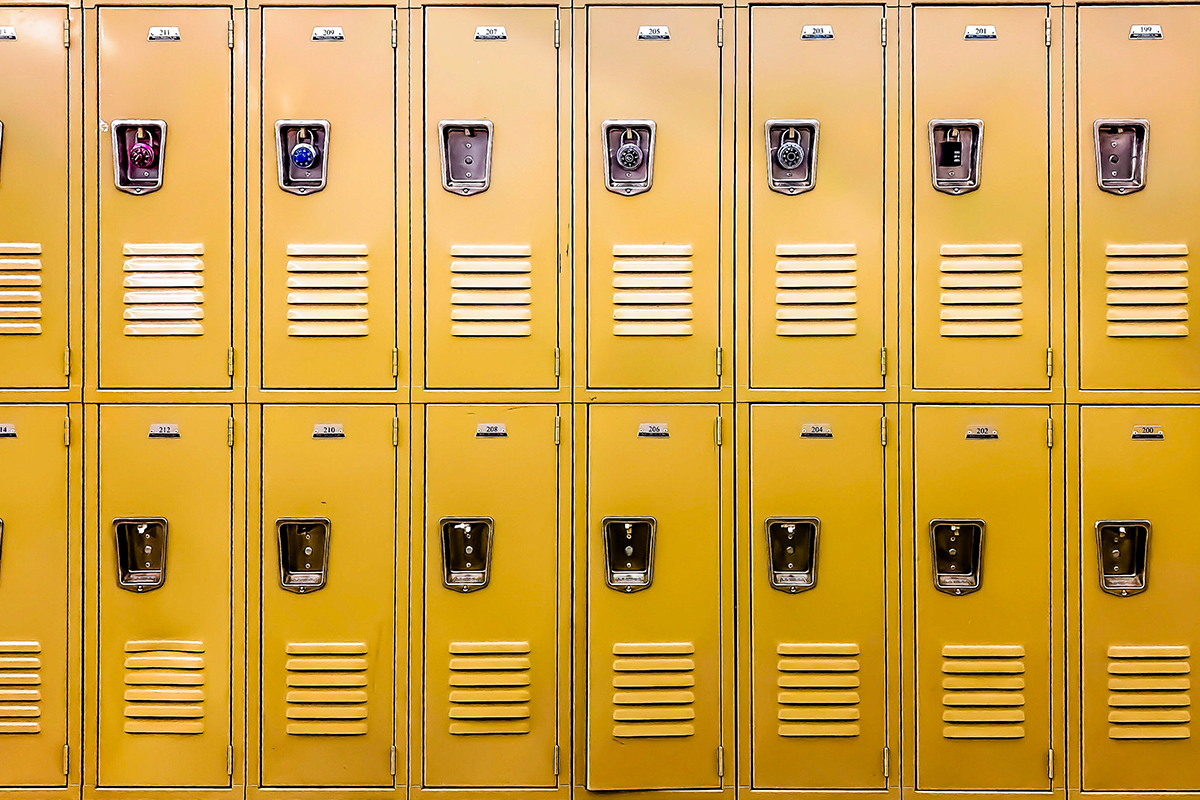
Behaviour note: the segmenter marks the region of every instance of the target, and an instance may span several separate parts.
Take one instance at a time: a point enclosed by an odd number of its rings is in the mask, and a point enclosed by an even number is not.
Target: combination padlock
[[[794,128],[790,128],[784,135],[784,139],[780,144],[776,152],[776,159],[780,167],[789,171],[797,169],[803,164],[805,155],[803,147],[800,143],[800,133]]]
[[[145,128],[139,127],[136,132],[134,142],[130,147],[128,153],[129,164],[142,169],[148,169],[155,164],[157,154],[153,146],[153,138]]]
[[[298,142],[290,151],[290,158],[294,166],[300,169],[309,170],[315,165],[318,157],[318,152],[316,148],[311,142],[311,134],[303,127],[297,134]]]
[[[640,143],[640,139],[636,131],[628,127],[622,137],[622,143],[617,152],[616,159],[619,166],[628,171],[632,171],[640,167],[644,159],[644,155]],[[633,142],[624,141],[629,138],[633,138]]]

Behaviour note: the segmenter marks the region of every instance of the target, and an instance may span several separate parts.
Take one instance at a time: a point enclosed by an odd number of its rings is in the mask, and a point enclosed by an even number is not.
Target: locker
[[[101,388],[227,388],[231,386],[233,252],[231,239],[233,178],[231,10],[227,7],[103,7],[97,10],[100,131],[98,145],[99,380]]]
[[[393,38],[403,41],[393,7],[268,8],[262,9],[262,106],[260,128],[262,199],[262,287],[263,385],[272,388],[393,388],[396,384],[393,349],[397,347],[396,50]]]
[[[559,447],[556,443],[557,407],[549,405],[507,407],[477,406],[427,406],[425,465],[426,469],[424,635],[422,663],[413,663],[422,673],[424,703],[423,734],[424,787],[494,788],[555,787],[561,635],[558,604],[559,534]]]
[[[586,789],[591,790],[709,789],[720,787],[721,708],[724,701],[721,673],[726,668],[721,626],[722,584],[721,466],[716,434],[720,412],[716,405],[593,405],[588,408],[587,505],[587,633],[586,702]]]
[[[1078,8],[1079,305],[1081,386],[1086,389],[1200,389],[1200,347],[1189,331],[1188,254],[1191,234],[1200,220],[1200,163],[1195,156],[1192,133],[1200,122],[1200,110],[1176,100],[1200,90],[1200,76],[1191,42],[1200,31],[1200,9],[1184,5],[1095,7]]]
[[[751,704],[751,784],[755,789],[792,790],[885,790],[882,753],[887,745],[889,655],[886,638],[887,582],[884,448],[880,433],[883,406],[797,406],[753,405],[750,414],[750,524],[742,533],[750,538],[750,668],[742,690]]]
[[[1200,471],[1200,409],[1175,407],[1084,407],[1081,411],[1081,507],[1079,517],[1079,577],[1082,606],[1079,643],[1082,672],[1082,787],[1085,791],[1138,792],[1193,791],[1200,782],[1200,759],[1191,728],[1190,678],[1191,654],[1200,642],[1200,622],[1191,611],[1200,600],[1195,578],[1200,558],[1200,547],[1192,533],[1197,504],[1195,477]]]
[[[425,250],[426,386],[438,388],[555,388],[557,381],[559,262],[559,164],[569,165],[569,157],[559,149],[559,45],[558,8],[549,7],[425,7],[424,12]]]
[[[1048,389],[1049,309],[1049,84],[1048,7],[1042,6],[917,7],[913,12],[913,217],[912,222],[914,387],[926,389]]]
[[[391,787],[396,673],[396,613],[404,617],[403,605],[396,607],[396,515],[398,422],[394,405],[346,406],[265,406],[263,412],[261,619],[261,782],[266,787]]]
[[[232,422],[230,406],[101,406],[99,412],[99,517],[89,558],[97,565],[99,628],[95,641],[98,675],[97,785],[103,787],[229,787],[229,751],[233,726],[231,711],[233,612],[235,601],[232,454],[229,438]]]
[[[63,428],[69,416],[65,405],[44,406],[0,406],[0,735],[0,761],[5,765],[0,782],[6,787],[61,787],[67,784],[62,755],[68,743],[68,706],[78,704],[78,669],[72,665],[67,633],[72,629],[71,587],[77,583],[68,570],[70,548],[77,545],[69,527],[69,492],[80,478],[71,474]]]
[[[912,547],[915,553],[916,789],[939,791],[1049,791],[1047,755],[1052,746],[1052,686],[1061,686],[1061,670],[1051,662],[1052,599],[1062,592],[1051,589],[1051,471],[1047,407],[962,406],[915,408],[915,502]]]
[[[66,7],[23,7],[0,6],[0,27],[10,28],[12,37],[0,42],[0,70],[5,76],[0,92],[0,216],[0,359],[5,365],[0,388],[36,387],[61,389],[67,385],[64,353],[68,345],[68,284],[73,260],[69,251],[68,168],[74,145],[68,141],[68,49],[62,46],[67,16]]]
[[[751,321],[750,350],[752,386],[777,388],[881,388],[880,354],[884,344],[884,78],[884,51],[880,34],[883,11],[880,6],[755,6],[750,11],[750,118],[744,128],[751,144],[750,183]],[[797,75],[805,76],[805,92],[796,92]]]
[[[600,388],[716,388],[721,298],[720,239],[721,50],[718,44],[719,7],[590,7],[587,11],[587,308],[588,386]]]

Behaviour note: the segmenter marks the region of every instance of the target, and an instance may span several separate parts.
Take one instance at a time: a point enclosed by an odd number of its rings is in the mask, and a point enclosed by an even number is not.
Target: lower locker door
[[[1051,746],[1052,678],[1057,674],[1051,664],[1051,474],[1046,407],[967,406],[963,407],[918,407],[915,411],[915,531],[916,641],[917,789],[928,790],[1047,791],[1047,754]]]
[[[99,548],[99,785],[117,787],[216,787],[229,785],[228,749],[231,744],[231,615],[233,598],[232,451],[227,441],[230,406],[101,406],[99,413],[100,500],[98,529],[92,533]]]
[[[395,582],[396,448],[393,444],[394,405],[373,406],[270,406],[263,408],[262,623],[261,677],[262,783],[271,786],[391,786],[395,671]]]
[[[78,579],[68,575],[68,448],[64,445],[63,427],[68,407],[60,406],[0,406],[0,735],[0,764],[4,765],[0,782],[9,787],[60,786],[65,784],[63,749],[67,743],[68,664],[68,602],[70,585]]]
[[[589,410],[588,471],[587,764],[588,790],[697,789],[719,787],[718,748],[721,744],[722,671],[721,606],[721,484],[719,451],[715,436],[717,406],[592,405]]]
[[[1082,609],[1081,661],[1083,672],[1083,789],[1091,791],[1193,791],[1200,783],[1200,751],[1191,726],[1191,657],[1200,643],[1200,620],[1194,610],[1200,606],[1200,540],[1195,535],[1195,521],[1200,510],[1195,478],[1200,472],[1200,408],[1093,407],[1081,409],[1082,504],[1079,535]]]
[[[757,789],[883,789],[884,781],[882,753],[887,744],[887,680],[884,479],[884,450],[879,433],[883,406],[759,406],[751,407],[751,523],[743,534],[751,537],[751,620],[752,786]]]
[[[558,447],[554,442],[555,405],[515,407],[485,406],[429,406],[426,424],[426,459],[423,785],[433,787],[554,787],[558,684]]]

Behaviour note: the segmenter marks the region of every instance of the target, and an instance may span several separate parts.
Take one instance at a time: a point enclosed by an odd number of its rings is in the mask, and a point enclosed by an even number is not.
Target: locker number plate
[[[835,38],[834,31],[831,25],[803,25],[801,39],[804,40],[831,40]]]
[[[638,433],[638,437],[658,438],[669,438],[669,434],[668,423],[643,423],[639,424]]]
[[[341,42],[345,39],[342,27],[336,26],[329,26],[327,27],[314,27],[312,35],[312,41],[319,42]]]
[[[479,41],[504,41],[508,39],[505,26],[477,26],[475,29],[474,40]]]
[[[181,41],[181,35],[178,27],[155,26],[149,29],[148,40],[152,42],[161,41],[172,42]]]
[[[652,25],[648,26],[640,26],[638,33],[638,40],[669,41],[671,37],[668,26],[660,25]]]
[[[1159,40],[1163,38],[1163,34],[1161,25],[1155,24],[1146,24],[1140,25],[1136,24],[1131,26],[1129,35],[1129,39],[1134,40]]]
[[[478,423],[475,434],[476,438],[505,438],[508,436],[505,423]]]
[[[987,426],[973,426],[968,429],[966,433],[966,439],[970,440],[999,439],[999,434],[997,429]]]
[[[180,438],[180,432],[177,424],[156,423],[151,425],[149,429],[148,438],[155,439],[176,439]]]
[[[1161,425],[1136,425],[1133,429],[1131,437],[1134,440],[1155,440],[1159,441],[1164,440],[1165,436],[1163,429]]]
[[[17,431],[15,425],[8,423],[0,423],[0,438],[17,438]]]
[[[833,432],[830,425],[818,424],[803,424],[801,431],[800,438],[808,438],[829,439],[833,438]]]
[[[964,39],[968,40],[987,39],[997,39],[997,33],[994,25],[968,25],[965,30]]]
[[[342,424],[315,424],[313,431],[312,438],[317,439],[344,439],[345,435]]]
[[[0,26],[0,41],[15,41],[17,38],[16,29],[12,26]]]

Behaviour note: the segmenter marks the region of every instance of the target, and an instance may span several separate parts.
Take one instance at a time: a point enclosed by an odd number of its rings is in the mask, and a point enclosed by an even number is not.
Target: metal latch
[[[327,183],[329,155],[330,123],[326,120],[278,120],[275,125],[276,134],[278,179],[280,188],[289,193],[300,195],[312,194],[323,190]]]
[[[468,196],[485,192],[490,186],[490,170],[492,158],[493,123],[485,120],[442,120],[439,124],[439,144],[441,156],[443,188],[452,193]]]
[[[971,192],[979,188],[981,153],[983,137],[983,121],[978,119],[936,119],[929,122],[931,170],[933,186],[937,191],[957,195]]]
[[[327,584],[331,533],[331,521],[327,518],[279,518],[276,522],[279,549],[280,571],[280,587],[287,591],[301,594],[318,591]]]
[[[648,588],[653,582],[654,553],[657,523],[654,517],[639,516],[635,517],[606,517],[601,521],[606,567],[606,584],[612,589],[630,593]]]
[[[161,587],[165,582],[168,524],[167,519],[160,517],[114,518],[113,527],[117,550],[118,584],[122,589],[140,593],[154,590]]]
[[[1096,538],[1099,556],[1100,578],[1101,589],[1108,594],[1124,597],[1138,594],[1146,590],[1147,584],[1148,547],[1152,524],[1146,520],[1115,521],[1107,520],[1096,523]]]
[[[490,517],[444,517],[440,521],[443,561],[443,585],[449,589],[466,593],[484,588],[490,583],[490,562],[494,530],[494,519]]]
[[[604,150],[605,183],[608,190],[615,193],[630,196],[647,192],[652,188],[656,131],[656,123],[651,120],[607,120],[602,123],[602,137]]]
[[[800,119],[782,120],[767,120],[765,125],[767,154],[768,186],[772,191],[792,195],[808,192],[815,187],[817,149],[819,133],[819,121],[812,119]]]
[[[1148,143],[1148,122],[1143,119],[1101,119],[1094,122],[1095,154],[1098,187],[1103,191],[1115,194],[1126,194],[1139,191],[1145,187],[1146,152]]]
[[[935,588],[941,592],[954,595],[965,595],[977,591],[981,585],[981,577],[983,542],[986,525],[982,519],[937,519],[930,522],[930,539],[932,551]]]
[[[782,592],[796,593],[814,588],[817,580],[817,567],[820,525],[820,519],[813,517],[767,518],[765,525],[769,558],[769,578],[771,587]]]
[[[163,180],[167,126],[164,120],[123,119],[112,121],[111,126],[115,186],[121,191],[137,195],[149,194],[162,188]]]

